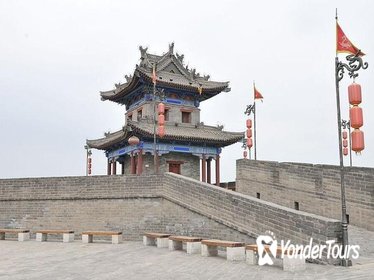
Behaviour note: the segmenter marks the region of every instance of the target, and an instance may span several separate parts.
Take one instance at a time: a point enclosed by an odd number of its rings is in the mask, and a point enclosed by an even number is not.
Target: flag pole
[[[348,123],[349,142],[349,146],[350,158],[350,167],[352,167],[352,142],[351,133],[350,120]]]
[[[157,174],[158,174],[158,163],[157,158],[156,139],[156,116],[157,118],[156,109],[156,82],[154,79],[153,84],[153,145],[154,159],[153,157],[154,165],[154,173]],[[156,69],[156,65],[154,63],[153,66],[153,70],[152,75],[155,76]],[[155,78],[153,77],[152,77],[153,79]]]
[[[336,94],[337,116],[338,133],[339,149],[340,173],[341,200],[341,205],[342,217],[341,221],[342,229],[342,256],[345,256],[347,245],[348,247],[348,226],[346,210],[346,204],[345,189],[344,180],[345,174],[343,158],[342,135],[342,131],[341,110],[340,103],[339,80],[339,74],[338,76],[339,68],[339,63],[337,49],[336,47],[335,68],[335,74]],[[341,265],[346,267],[352,265],[351,261],[347,256],[342,258]],[[337,8],[336,10],[336,14],[335,18],[337,24],[338,20]]]
[[[337,8],[335,17],[336,21],[336,47],[335,70],[336,97],[337,109],[338,134],[339,144],[340,171],[341,197],[342,219],[342,249],[341,266],[351,266],[352,264],[347,251],[348,241],[348,218],[346,212],[345,181],[344,183],[345,170],[343,161],[342,140],[342,125],[343,123],[341,119],[340,102],[339,83],[343,78],[345,71],[348,71],[349,77],[355,79],[359,74],[355,72],[361,69],[368,69],[368,63],[362,60],[361,56],[365,55],[347,39],[344,33],[338,23],[338,19]],[[345,57],[348,63],[344,63],[338,59],[338,51],[350,53]],[[349,45],[345,46],[348,40]],[[345,45],[342,44],[344,38]]]
[[[254,116],[254,160],[257,160],[257,150],[256,133],[256,106],[255,89],[255,81],[253,81],[254,97],[254,103],[253,107],[255,109],[253,110]]]

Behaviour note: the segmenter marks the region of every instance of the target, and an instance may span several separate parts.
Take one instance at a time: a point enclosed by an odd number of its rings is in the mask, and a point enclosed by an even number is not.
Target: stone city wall
[[[28,228],[33,230],[42,229],[74,229],[78,235],[80,231],[91,230],[123,230],[125,240],[140,240],[144,231],[166,232],[215,238],[250,240],[249,237],[209,218],[189,210],[162,197],[164,176],[119,176],[61,177],[49,178],[5,179],[0,181],[0,228]]]
[[[291,209],[235,192],[197,181],[180,175],[165,172],[165,175],[131,176],[108,176],[8,179],[0,179],[0,227],[40,229],[73,229],[78,233],[85,230],[123,230],[125,240],[139,240],[143,231],[155,231],[239,241],[252,242],[254,237],[268,230],[273,231],[278,239],[290,239],[295,243],[307,244],[312,236],[317,244],[330,239],[340,240],[340,225],[338,221]]]
[[[338,166],[324,165],[317,165],[297,163],[284,163],[264,161],[258,161],[241,159],[237,161],[236,190],[241,193],[255,197],[260,196],[261,200],[272,202],[281,205],[292,208],[298,207],[301,211],[313,213],[319,215],[341,220],[341,203],[340,170]],[[374,168],[345,167],[345,181],[347,212],[350,224],[365,228],[374,231]]]

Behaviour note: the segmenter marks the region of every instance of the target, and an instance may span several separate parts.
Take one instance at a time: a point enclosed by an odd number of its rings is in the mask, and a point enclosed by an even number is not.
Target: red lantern
[[[246,134],[247,138],[251,138],[252,136],[252,131],[249,127],[249,129],[247,129]]]
[[[359,130],[360,129],[356,129],[351,133],[352,145],[352,150],[356,152],[356,153],[360,153],[365,148],[364,141],[364,135],[363,131]]]
[[[250,150],[253,145],[252,138],[247,138],[247,146]]]
[[[158,123],[161,127],[162,126],[165,124],[165,116],[162,114],[161,113],[158,117]]]
[[[92,160],[91,158],[88,158],[88,163],[91,164]]]
[[[164,137],[165,133],[165,127],[162,125],[161,124],[158,128],[158,134],[160,138]]]
[[[88,175],[91,175],[91,168],[89,168],[88,171]]]
[[[361,103],[362,102],[361,87],[359,84],[353,83],[352,84],[348,86],[349,102],[352,105],[357,105]]]
[[[91,170],[91,166],[92,166],[90,162],[88,165],[89,170],[90,168]]]
[[[246,160],[248,154],[246,150],[244,150],[243,152],[243,156]]]
[[[246,126],[249,130],[252,126],[252,120],[251,119],[247,119],[246,122]]]
[[[343,141],[343,147],[348,147],[348,141],[349,140],[345,139]]]
[[[359,128],[362,126],[363,126],[363,115],[362,108],[361,108],[357,106],[354,106],[350,108],[350,119],[351,127],[358,129]]]
[[[343,149],[343,155],[346,156],[348,155],[348,149],[349,148],[345,147]]]
[[[159,103],[158,106],[158,114],[164,114],[165,112],[165,105],[163,103]]]
[[[133,146],[138,145],[140,141],[138,137],[134,136],[131,136],[128,140],[129,145]]]
[[[343,131],[342,135],[343,139],[347,139],[348,136],[347,131]]]

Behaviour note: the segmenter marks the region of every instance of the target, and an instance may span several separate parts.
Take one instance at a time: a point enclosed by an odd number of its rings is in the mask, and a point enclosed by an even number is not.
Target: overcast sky
[[[202,74],[209,74],[214,81],[230,81],[231,92],[223,93],[201,104],[201,120],[210,125],[223,124],[228,131],[244,131],[246,117],[243,113],[246,105],[253,101],[252,80],[265,98],[263,103],[258,103],[258,152],[258,159],[265,160],[333,164],[338,164],[338,150],[334,71],[335,45],[335,7],[339,12],[339,21],[348,38],[368,55],[363,58],[371,64],[368,69],[361,72],[357,81],[362,85],[363,93],[364,127],[366,147],[361,156],[354,156],[354,166],[374,166],[374,83],[373,79],[374,63],[372,56],[374,52],[374,3],[370,1],[168,1],[30,1],[0,0],[0,132],[0,178],[45,176],[80,175],[85,174],[85,140],[102,137],[104,132],[119,130],[124,123],[125,108],[112,102],[100,100],[99,91],[112,89],[117,82],[124,81],[124,74],[132,74],[140,56],[138,45],[147,46],[150,53],[162,54],[167,51],[169,42],[175,42],[175,51],[185,54],[185,61]],[[222,151],[222,180],[233,180],[235,176],[235,160],[242,157],[241,144],[235,144]],[[93,150],[93,174],[106,174],[106,160],[102,151]],[[351,82],[347,75],[341,83],[343,119],[348,117],[347,87]]]

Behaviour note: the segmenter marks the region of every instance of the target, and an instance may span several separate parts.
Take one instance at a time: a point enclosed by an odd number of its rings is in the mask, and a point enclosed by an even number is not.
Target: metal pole
[[[340,100],[339,86],[338,73],[338,56],[335,59],[335,69],[336,91],[337,117],[338,131],[339,148],[340,170],[341,197],[342,219],[341,223],[342,225],[342,255],[344,255],[348,244],[348,228],[346,210],[345,188],[344,181],[344,167],[343,162],[342,139],[342,123],[341,119]],[[351,261],[347,258],[343,258],[341,262],[342,266],[351,266]]]
[[[348,123],[349,140],[349,145],[350,161],[350,167],[352,167],[352,153],[351,138],[351,133],[350,120]]]
[[[156,143],[156,83],[153,83],[153,111],[154,133],[153,151],[154,153],[154,173],[156,174],[158,173],[157,160]]]
[[[88,176],[88,161],[89,153],[89,149],[88,145],[85,145],[84,147],[86,150],[86,176]]]
[[[88,150],[86,147],[86,176],[88,176]]]
[[[256,110],[257,112],[256,107],[256,103],[254,99],[254,111],[253,109],[254,117],[254,160],[257,160],[257,150],[256,135]]]

